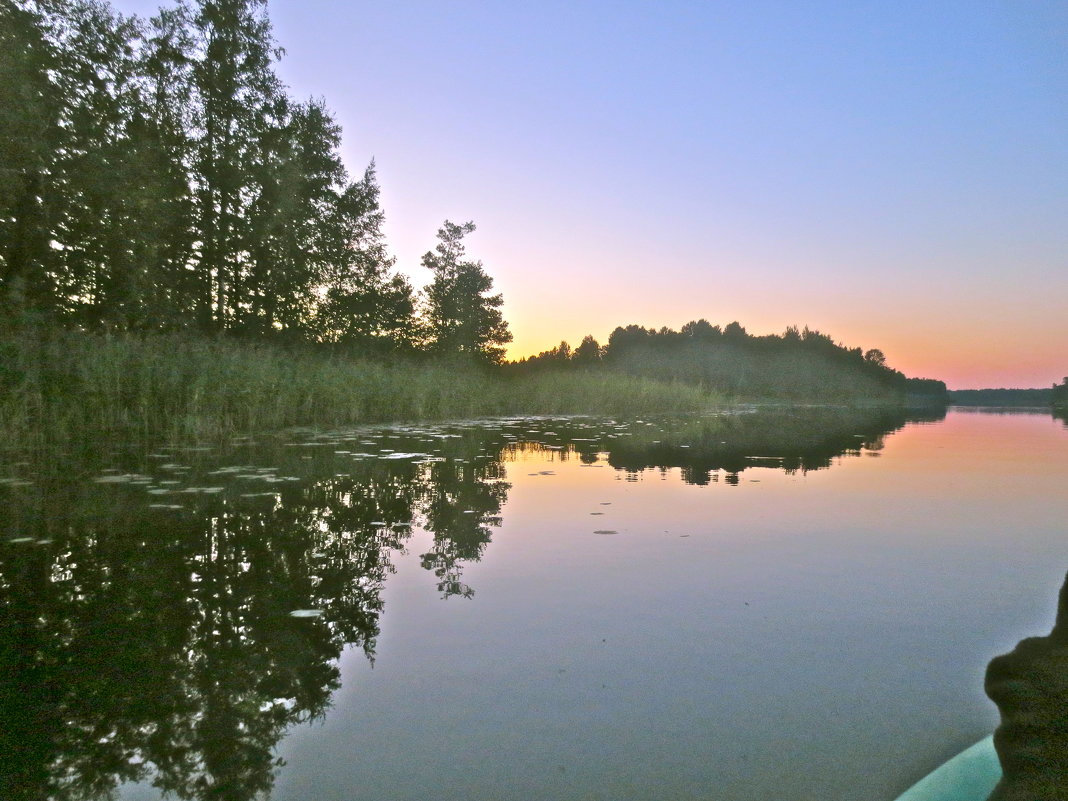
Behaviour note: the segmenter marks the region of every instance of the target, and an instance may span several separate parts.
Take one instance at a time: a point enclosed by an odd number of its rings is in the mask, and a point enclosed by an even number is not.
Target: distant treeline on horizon
[[[1068,411],[1068,375],[1060,385],[1056,384],[1052,387],[1051,394],[1051,402],[1054,408],[1063,411]]]
[[[721,328],[702,319],[686,323],[677,331],[667,327],[656,329],[633,325],[615,328],[604,347],[589,335],[573,350],[567,342],[540,354],[509,364],[515,372],[531,372],[548,369],[570,369],[600,366],[644,377],[700,384],[739,397],[771,397],[789,399],[851,400],[861,398],[943,403],[947,392],[945,383],[936,379],[910,378],[889,366],[882,350],[851,348],[814,329],[790,327],[781,335],[750,335],[738,321]]]
[[[954,405],[971,406],[990,406],[1049,407],[1053,401],[1054,389],[1048,388],[986,388],[971,390],[952,390],[948,392],[949,403]]]

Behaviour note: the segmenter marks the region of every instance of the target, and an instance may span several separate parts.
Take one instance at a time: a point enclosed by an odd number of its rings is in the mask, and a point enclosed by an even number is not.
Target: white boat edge
[[[897,798],[896,801],[985,801],[1001,778],[1002,770],[990,735],[949,760],[922,779]]]

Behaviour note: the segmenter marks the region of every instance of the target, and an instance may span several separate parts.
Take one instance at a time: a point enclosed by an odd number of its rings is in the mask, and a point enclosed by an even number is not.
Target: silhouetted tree
[[[46,202],[46,188],[59,135],[60,104],[49,79],[49,71],[56,68],[57,53],[46,35],[46,20],[35,7],[12,0],[0,0],[0,312],[6,312],[8,316],[30,310],[41,312],[49,310],[54,302],[54,288],[48,274],[46,261],[50,255]]]
[[[576,365],[585,366],[600,364],[602,353],[601,347],[597,341],[592,335],[587,335],[575,349],[572,354],[572,360]]]
[[[379,192],[373,161],[361,180],[350,185],[340,197],[330,223],[336,239],[332,244],[331,257],[324,276],[326,293],[319,310],[318,331],[323,341],[352,345],[362,350],[379,351],[410,347],[415,326],[413,289],[405,276],[391,272],[396,260],[387,253],[382,229],[384,215],[379,202]]]
[[[878,349],[869,349],[868,351],[864,352],[863,357],[866,362],[882,367],[886,365],[886,358],[883,352]]]
[[[433,272],[433,281],[425,290],[425,310],[429,351],[446,355],[458,355],[492,363],[500,363],[505,349],[500,347],[513,339],[500,311],[503,301],[502,295],[486,295],[492,288],[492,280],[483,270],[481,262],[465,260],[463,237],[476,229],[473,222],[458,225],[447,220],[438,233],[439,242],[434,249],[423,256],[422,265]]]
[[[146,282],[144,304],[144,327],[159,330],[194,326],[197,297],[197,274],[191,269],[198,246],[197,207],[191,176],[195,160],[194,135],[195,110],[193,73],[196,41],[192,23],[193,15],[185,0],[181,0],[172,7],[163,9],[146,24],[139,54],[143,138],[142,151],[142,180],[151,193],[138,215],[144,238],[137,257],[152,277]]]
[[[446,222],[438,249],[423,260],[435,277],[426,294],[426,326],[416,318],[412,287],[387,252],[374,163],[357,181],[350,181],[340,157],[341,130],[321,100],[298,103],[288,97],[273,68],[281,53],[272,37],[265,0],[179,0],[146,22],[114,14],[104,0],[0,0],[0,313],[9,321],[28,312],[53,324],[86,329],[154,331],[189,328],[330,343],[376,354],[411,348],[425,339],[433,351],[498,363],[511,336],[501,314],[502,300],[479,263],[463,259],[462,237],[475,228]]]
[[[906,392],[905,376],[887,366],[879,351],[870,351],[867,359],[860,348],[847,348],[826,335],[808,328],[789,327],[782,335],[749,335],[737,321],[721,329],[703,320],[688,322],[677,332],[669,328],[651,329],[636,325],[615,328],[603,353],[603,363],[611,369],[658,379],[682,381],[703,386],[735,396],[843,400],[859,396],[903,400]]]
[[[748,335],[744,327],[737,321],[733,321],[726,326],[723,330],[723,335],[729,339],[744,340]]]
[[[1066,376],[1063,383],[1059,385],[1054,384],[1052,388],[1052,404],[1055,409],[1068,409],[1068,376]]]
[[[126,316],[137,295],[128,238],[139,198],[130,170],[135,168],[136,158],[131,159],[131,128],[138,105],[136,60],[133,51],[137,29],[133,20],[114,15],[106,4],[92,0],[72,0],[39,6],[50,12],[40,16],[40,29],[51,51],[47,91],[55,105],[57,125],[53,130],[37,196],[41,214],[35,233],[24,239],[35,277],[50,294],[49,311],[76,324],[91,327],[116,323]]]
[[[197,152],[193,175],[198,195],[200,248],[198,268],[199,283],[198,312],[202,328],[225,329],[240,315],[247,300],[244,281],[247,264],[246,244],[263,231],[248,230],[250,206],[262,188],[263,139],[283,123],[284,105],[279,99],[280,85],[271,66],[281,53],[271,35],[271,28],[265,12],[267,0],[201,0],[194,19],[204,56],[194,64],[193,76],[199,102]]]

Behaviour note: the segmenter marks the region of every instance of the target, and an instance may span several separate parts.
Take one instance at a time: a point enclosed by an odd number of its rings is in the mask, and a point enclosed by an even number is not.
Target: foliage
[[[550,369],[598,368],[630,375],[695,384],[734,398],[837,401],[867,399],[882,401],[902,401],[907,395],[928,397],[943,403],[946,386],[940,380],[910,379],[887,365],[884,354],[876,349],[847,348],[816,330],[789,328],[783,335],[752,336],[736,321],[722,328],[703,319],[689,322],[678,331],[665,327],[658,330],[635,325],[615,328],[603,349],[588,335],[574,352],[565,341],[558,347],[510,366],[519,373],[538,372]]]
[[[1052,393],[1050,389],[1022,389],[993,388],[973,390],[954,390],[948,393],[950,403],[955,405],[970,406],[1019,406],[1042,407],[1051,405]]]
[[[0,0],[0,145],[0,315],[10,327],[45,320],[52,326],[105,331],[200,330],[297,341],[323,341],[375,353],[411,346],[414,304],[408,280],[393,273],[382,232],[383,217],[373,163],[359,180],[350,181],[340,157],[341,130],[322,101],[294,102],[273,70],[281,51],[273,38],[264,0],[180,0],[148,21],[115,14],[103,0]]]
[[[427,334],[429,350],[433,353],[458,356],[498,364],[503,358],[504,350],[501,346],[511,341],[512,337],[500,311],[503,301],[501,294],[486,296],[492,287],[492,281],[482,268],[482,262],[465,260],[463,237],[476,229],[473,221],[459,225],[446,220],[438,233],[438,245],[423,256],[422,266],[432,271],[433,279],[425,293]]]
[[[208,470],[188,452],[175,456],[218,492],[173,492],[168,482],[146,497],[146,485],[86,482],[86,473],[99,475],[99,452],[20,488],[0,483],[0,501],[7,512],[0,523],[0,701],[0,795],[5,801],[70,800],[113,797],[120,782],[141,781],[180,799],[246,801],[267,796],[275,779],[277,743],[290,727],[323,716],[340,681],[339,656],[353,645],[373,660],[383,606],[382,588],[415,525],[434,533],[424,559],[444,594],[473,594],[461,580],[463,563],[479,559],[487,546],[509,488],[500,459],[483,457],[484,438],[465,436],[442,441],[439,460],[430,465],[404,460],[362,460],[338,476],[332,446],[323,457],[302,456],[325,449],[280,447],[257,454],[284,474],[259,473],[251,486],[268,486],[277,492],[248,493],[250,482],[240,469]],[[150,469],[166,483],[175,475],[157,461]],[[290,612],[311,609],[322,617],[300,620]]]
[[[236,335],[252,343],[249,366],[224,347],[185,340],[168,364],[199,363],[192,353],[214,353],[255,390],[262,364],[277,357],[255,349],[267,342],[310,348],[310,363],[324,364],[323,344],[340,357],[410,359],[421,351],[471,368],[500,364],[511,335],[501,311],[503,302],[481,262],[467,258],[465,240],[475,223],[443,222],[436,245],[421,261],[434,278],[418,297],[389,254],[374,162],[354,181],[340,158],[341,130],[322,100],[293,100],[274,70],[282,51],[274,39],[265,0],[178,0],[149,20],[115,14],[105,0],[0,0],[0,326],[34,350],[39,328],[84,332],[153,335],[166,332]],[[608,371],[630,388],[629,377],[737,398],[899,401],[909,394],[938,399],[945,392],[941,382],[906,380],[877,349],[846,348],[818,331],[789,329],[781,336],[751,336],[737,321],[721,327],[697,319],[677,330],[617,327],[604,347],[589,335],[573,350],[567,343],[509,368],[511,378],[552,368],[575,374]],[[183,406],[188,387],[201,385],[201,376],[183,373],[184,383],[152,400],[190,419],[224,421],[239,413],[226,406],[208,411],[214,387],[234,383],[206,363],[204,393]],[[281,424],[325,415],[286,389],[292,410],[263,417]],[[378,419],[339,388],[326,394],[345,419]],[[146,409],[120,413],[153,431],[164,426],[161,415]],[[378,369],[362,364],[323,368],[329,376],[355,370],[357,386]],[[167,424],[188,432],[197,429],[180,416]],[[29,410],[18,398],[4,398],[6,408]],[[493,390],[474,410],[498,405]],[[88,354],[87,370],[112,344]],[[409,416],[404,400],[374,401],[400,404],[397,416]]]
[[[0,447],[40,449],[107,436],[125,442],[221,442],[239,435],[274,431],[297,425],[334,425],[384,421],[445,419],[519,413],[639,413],[699,410],[722,399],[694,387],[614,374],[519,376],[471,365],[409,360],[360,360],[307,344],[285,345],[210,339],[187,334],[104,336],[47,330],[38,337],[20,336],[0,343]]]
[[[1061,384],[1054,384],[1051,391],[1051,403],[1055,408],[1063,410],[1068,410],[1068,375]]]

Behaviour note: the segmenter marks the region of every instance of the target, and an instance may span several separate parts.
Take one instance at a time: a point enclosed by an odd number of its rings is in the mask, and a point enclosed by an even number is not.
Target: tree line
[[[843,398],[861,396],[935,399],[940,402],[947,396],[944,382],[933,379],[910,378],[889,366],[882,350],[849,347],[814,329],[790,327],[781,335],[752,335],[737,321],[722,327],[702,319],[686,323],[678,331],[667,327],[657,329],[634,325],[616,328],[603,346],[589,335],[574,349],[566,343],[514,364],[513,369],[520,372],[600,367],[656,378],[702,384],[744,396],[811,397]]]
[[[0,312],[7,323],[32,320],[84,330],[147,332],[184,330],[341,345],[366,353],[414,351],[464,355],[498,363],[511,336],[500,310],[502,303],[481,263],[466,258],[464,239],[476,226],[446,221],[422,264],[434,274],[430,285],[418,293],[389,256],[374,161],[357,177],[349,176],[340,158],[341,130],[323,101],[292,99],[274,69],[283,52],[274,39],[264,0],[179,0],[147,20],[115,13],[104,0],[0,0]]]
[[[955,390],[950,392],[950,402],[955,405],[968,406],[983,406],[998,407],[1002,406],[1031,407],[1046,407],[1050,405],[1052,394],[1049,388],[985,388],[973,390]]]
[[[1051,392],[1051,402],[1053,407],[1062,410],[1068,410],[1068,375],[1061,384],[1053,384]]]
[[[176,0],[149,19],[118,14],[103,0],[0,0],[0,325],[141,333],[183,331],[325,345],[364,355],[433,354],[500,364],[510,335],[493,282],[480,262],[467,257],[465,240],[476,226],[445,221],[421,264],[433,273],[431,283],[419,292],[397,268],[384,237],[384,215],[374,161],[359,176],[349,176],[340,156],[341,130],[322,99],[299,101],[291,97],[274,69],[283,52],[273,36],[265,0]],[[573,351],[567,343],[511,367],[520,372],[552,367],[605,367],[626,373],[706,385],[741,395],[788,397],[945,394],[942,382],[905,379],[879,351],[845,347],[816,330],[791,328],[781,335],[753,336],[736,321],[722,327],[697,319],[677,330],[617,327],[604,347],[589,335]]]

